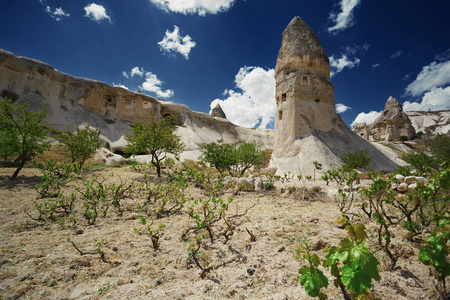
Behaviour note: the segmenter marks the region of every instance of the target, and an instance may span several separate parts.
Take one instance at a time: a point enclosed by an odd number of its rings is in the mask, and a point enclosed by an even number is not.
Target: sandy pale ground
[[[310,299],[298,281],[298,268],[306,262],[295,260],[295,248],[307,242],[322,259],[325,255],[323,247],[338,245],[340,239],[346,236],[346,231],[337,227],[334,222],[341,217],[334,196],[338,187],[334,184],[327,188],[323,181],[307,182],[308,186],[321,186],[321,192],[303,201],[298,194],[289,194],[287,187],[303,184],[296,179],[292,179],[285,183],[277,182],[277,190],[261,193],[241,192],[236,195],[231,192],[221,196],[224,200],[231,196],[233,200],[229,210],[231,214],[256,204],[245,216],[240,217],[235,233],[225,245],[219,224],[214,229],[217,236],[212,244],[208,239],[201,251],[204,258],[217,265],[234,259],[234,261],[211,272],[201,279],[200,270],[187,255],[191,236],[186,240],[181,239],[182,234],[194,224],[186,212],[193,199],[178,213],[163,217],[154,223],[165,225],[160,242],[160,249],[155,251],[148,236],[135,233],[134,228],[144,228],[139,222],[140,214],[135,211],[136,204],[142,201],[144,196],[136,189],[128,199],[122,200],[123,214],[110,207],[106,217],[99,218],[94,225],[87,225],[82,216],[82,203],[77,204],[78,223],[72,226],[34,221],[25,214],[26,209],[32,216],[37,216],[33,201],[40,198],[33,186],[41,181],[41,172],[36,169],[23,169],[16,183],[11,183],[8,178],[14,169],[0,169],[0,295],[5,299],[256,299]],[[373,284],[372,295],[384,299],[433,299],[437,297],[434,279],[428,275],[429,271],[418,259],[418,244],[404,242],[404,234],[399,231],[393,241],[393,251],[400,256],[397,267],[392,271],[388,271],[386,257],[376,244],[375,227],[362,217],[355,221],[365,223],[369,233],[369,246],[381,263],[380,270],[381,280]],[[119,181],[118,175],[125,180],[142,180],[143,175],[127,167],[86,171],[85,177],[70,183],[64,193],[75,192],[74,187],[96,175],[105,176],[108,183]],[[80,255],[69,241],[68,237],[83,251],[93,251],[99,242],[108,262],[103,262],[98,255]],[[326,293],[330,299],[343,299],[340,291],[334,287],[331,280]],[[192,199],[205,198],[203,191],[190,185],[186,192]],[[247,228],[255,235],[257,241],[251,241]],[[283,185],[287,190],[283,194],[280,190]],[[325,270],[325,274],[331,279],[330,271]]]

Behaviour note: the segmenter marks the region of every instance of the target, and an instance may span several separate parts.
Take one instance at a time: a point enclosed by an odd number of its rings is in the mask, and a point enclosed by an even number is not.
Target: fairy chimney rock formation
[[[313,173],[314,167],[313,162],[316,161],[322,164],[324,170],[338,168],[341,164],[340,157],[345,153],[360,151],[367,151],[372,158],[372,167],[379,170],[391,170],[395,168],[396,164],[368,142],[351,131],[335,111],[334,88],[330,81],[330,63],[316,35],[303,19],[295,17],[289,24],[282,34],[282,44],[278,56],[275,69],[277,110],[275,118],[274,147],[270,167],[277,168],[277,174],[287,173],[309,175]]]
[[[276,136],[274,154],[277,157],[296,155],[300,151],[293,143],[300,138],[308,136],[315,130],[328,131],[334,127],[332,120],[336,115],[335,110],[334,89],[330,81],[330,67],[329,60],[322,47],[316,35],[301,17],[295,17],[283,32],[282,37],[282,45],[278,55],[275,71],[276,85],[276,96],[277,110],[275,121]]]
[[[401,104],[396,99],[391,96],[387,101],[382,114],[373,123],[369,124],[364,123],[360,124],[357,123],[353,125],[353,131],[366,139],[372,141],[399,141],[402,136],[411,139],[417,134],[408,115],[404,112]]]
[[[219,103],[217,103],[217,105],[212,109],[211,114],[212,117],[218,117],[226,119],[226,116],[224,112]]]

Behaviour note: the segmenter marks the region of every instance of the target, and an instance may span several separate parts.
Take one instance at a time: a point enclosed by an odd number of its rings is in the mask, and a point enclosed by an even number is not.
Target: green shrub
[[[266,182],[268,183],[264,183],[264,189],[266,190],[270,190],[274,188],[274,183],[272,182]]]
[[[435,137],[430,146],[430,149],[432,154],[435,158],[438,165],[440,165],[446,162],[448,163],[450,160],[450,136],[440,134]]]
[[[343,154],[340,159],[343,164],[343,169],[365,169],[369,166],[372,159],[368,154],[369,153],[366,150],[362,151],[355,151],[357,152]]]
[[[399,140],[403,142],[406,141],[410,140],[409,139],[408,136],[401,135],[403,136],[400,136]]]
[[[200,157],[200,161],[207,163],[212,167],[216,168],[220,173],[229,172],[230,175],[238,174],[243,175],[245,171],[254,166],[260,168],[265,165],[270,158],[267,154],[270,152],[261,150],[261,146],[256,144],[255,142],[247,143],[243,143],[238,145],[224,144],[223,140],[203,145],[202,154]]]
[[[78,127],[75,132],[68,131],[62,132],[57,136],[58,141],[67,149],[70,155],[70,160],[74,167],[75,172],[79,173],[81,170],[86,160],[100,147],[100,143],[99,139],[100,131],[90,127],[88,124],[86,127],[82,128]]]
[[[431,171],[436,168],[436,162],[434,158],[430,156],[429,156],[423,152],[416,153],[413,151],[411,151],[406,154],[401,155],[401,159],[408,163],[412,168],[414,168],[419,175],[422,175],[433,172]]]

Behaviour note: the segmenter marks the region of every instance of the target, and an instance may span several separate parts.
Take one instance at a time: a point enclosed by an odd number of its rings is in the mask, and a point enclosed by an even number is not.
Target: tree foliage
[[[435,161],[433,157],[429,156],[422,151],[418,153],[414,152],[415,151],[411,151],[407,153],[402,155],[401,158],[403,160],[413,167],[416,171],[418,173],[421,175],[428,173],[431,173],[432,171],[435,167]]]
[[[11,99],[0,99],[0,152],[2,156],[17,156],[16,161],[20,164],[10,179],[15,179],[25,164],[29,157],[37,154],[41,154],[50,147],[49,143],[44,141],[48,135],[49,128],[41,123],[46,119],[46,105],[42,102],[42,110],[39,112],[29,110],[29,102],[21,105],[12,103]]]
[[[200,157],[200,160],[208,164],[212,167],[216,168],[220,173],[227,171],[231,171],[232,166],[236,164],[237,161],[235,153],[235,146],[228,144],[224,144],[222,138],[216,142],[209,143],[203,145],[202,154]]]
[[[450,136],[446,135],[442,135],[440,134],[435,137],[430,146],[430,148],[431,152],[436,159],[438,164],[442,164],[442,163],[450,161]]]
[[[263,151],[260,145],[258,145],[254,142],[244,143],[237,145],[225,144],[221,138],[219,141],[203,145],[202,155],[201,155],[200,160],[217,169],[221,173],[228,171],[231,175],[238,174],[243,175],[245,171],[254,166],[258,167],[267,163],[267,151]]]
[[[161,165],[168,153],[177,156],[183,151],[185,146],[181,141],[180,137],[175,134],[176,127],[175,124],[175,120],[172,116],[168,116],[159,121],[152,115],[148,121],[144,123],[133,123],[131,132],[128,133],[125,137],[128,143],[125,152],[135,155],[142,153],[150,153],[152,163],[156,168],[158,177],[161,177]]]
[[[343,168],[346,169],[365,169],[369,166],[372,159],[368,154],[369,153],[366,150],[362,151],[358,151],[351,153],[346,153],[342,155],[340,159],[343,164]]]
[[[100,131],[90,127],[88,124],[85,128],[78,127],[75,132],[69,131],[65,131],[60,133],[57,138],[62,145],[67,149],[70,155],[70,160],[73,165],[76,172],[80,172],[86,160],[100,147],[100,143],[99,139]]]

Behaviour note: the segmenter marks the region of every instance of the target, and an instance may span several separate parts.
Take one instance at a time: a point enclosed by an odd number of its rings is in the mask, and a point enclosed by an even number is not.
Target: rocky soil
[[[240,192],[236,194],[231,190],[222,195],[222,199],[232,198],[229,213],[242,212],[254,205],[247,214],[236,219],[236,231],[226,244],[219,225],[214,229],[216,236],[212,244],[208,239],[200,250],[204,258],[219,267],[201,278],[201,271],[189,257],[188,248],[192,240],[191,234],[185,240],[181,239],[182,234],[194,224],[186,212],[194,200],[190,200],[179,213],[169,215],[157,220],[154,225],[165,224],[158,251],[153,249],[149,236],[136,234],[134,228],[145,228],[139,223],[141,214],[135,210],[138,202],[143,201],[143,195],[136,190],[122,202],[123,213],[111,207],[106,217],[100,217],[94,225],[87,225],[82,216],[82,203],[77,199],[77,223],[73,227],[69,221],[64,224],[34,221],[24,211],[35,217],[37,213],[33,202],[40,197],[33,187],[42,181],[42,175],[39,170],[31,168],[22,170],[17,181],[13,183],[8,178],[14,169],[2,168],[0,174],[0,292],[2,299],[285,299],[310,299],[298,281],[298,269],[305,261],[296,259],[296,249],[307,242],[313,251],[323,258],[325,247],[338,245],[340,239],[346,236],[346,231],[334,223],[341,215],[337,206],[336,196],[338,187],[332,183],[328,188],[323,181],[305,182],[308,188],[319,186],[304,199],[301,193],[289,193],[289,186],[300,187],[303,183],[293,179],[275,185],[276,189],[268,192]],[[381,280],[373,284],[372,295],[382,299],[433,299],[437,297],[434,278],[429,276],[429,269],[418,260],[419,244],[405,242],[404,232],[398,231],[393,243],[393,250],[400,258],[395,270],[388,270],[386,257],[376,244],[375,227],[365,218],[355,216],[352,222],[365,224],[369,234],[369,246],[380,262]],[[65,193],[76,193],[75,187],[97,175],[105,177],[108,183],[134,179],[138,182],[143,180],[143,174],[124,166],[117,168],[92,169],[67,186]],[[204,192],[191,184],[186,191],[191,199],[205,198]],[[331,280],[326,293],[330,299],[344,299]],[[68,238],[83,252],[95,252],[92,254],[80,255]],[[95,251],[96,247],[105,253],[103,262]],[[151,182],[157,182],[155,175],[151,172]],[[325,275],[331,278],[330,272],[324,270]],[[249,231],[257,240],[252,240]]]

